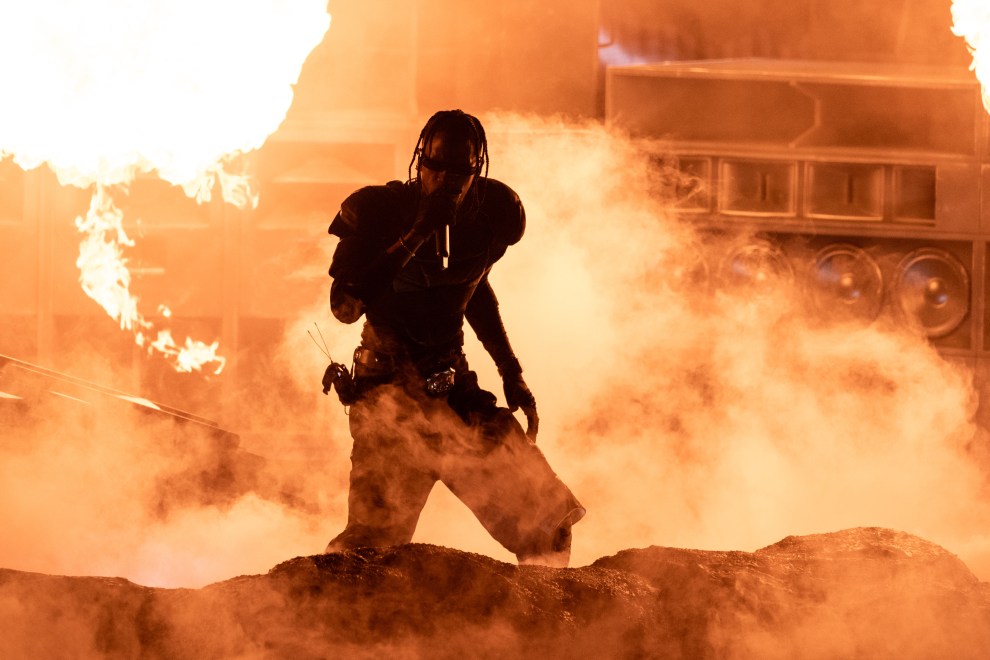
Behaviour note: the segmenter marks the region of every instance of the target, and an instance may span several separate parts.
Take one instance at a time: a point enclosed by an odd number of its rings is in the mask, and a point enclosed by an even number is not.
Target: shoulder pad
[[[329,226],[328,233],[343,237],[358,233],[363,229],[369,228],[369,223],[377,224],[375,220],[391,213],[399,201],[406,188],[405,184],[398,181],[393,181],[384,185],[368,186],[359,189],[348,196],[342,203],[339,211]]]
[[[496,233],[507,245],[513,245],[521,239],[525,230],[525,211],[519,196],[507,185],[497,180],[487,178],[483,196],[482,206],[484,213],[492,219]]]

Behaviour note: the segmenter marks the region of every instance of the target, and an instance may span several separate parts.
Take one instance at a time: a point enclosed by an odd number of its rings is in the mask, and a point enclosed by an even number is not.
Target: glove
[[[520,372],[509,372],[503,375],[503,384],[505,399],[510,411],[522,410],[527,419],[527,428],[526,433],[534,442],[538,432],[539,420],[537,412],[535,398],[523,379]]]

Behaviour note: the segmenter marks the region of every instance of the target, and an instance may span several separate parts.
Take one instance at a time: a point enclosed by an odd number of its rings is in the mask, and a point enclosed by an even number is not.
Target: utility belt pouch
[[[496,395],[479,387],[477,375],[475,372],[469,370],[458,374],[455,386],[450,392],[447,401],[450,406],[466,423],[473,425],[482,423],[491,418],[498,412]]]

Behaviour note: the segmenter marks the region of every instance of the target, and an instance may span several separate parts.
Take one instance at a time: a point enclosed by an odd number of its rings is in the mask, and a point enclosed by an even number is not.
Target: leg
[[[517,556],[520,564],[533,563],[565,568],[569,560],[571,543],[571,527],[584,516],[585,510],[567,487],[551,469],[543,454],[529,438],[509,411],[503,408],[485,429],[462,427],[465,432],[446,440],[441,479],[472,511],[494,538]]]
[[[354,441],[351,458],[352,464],[348,502],[348,520],[345,529],[328,544],[326,552],[336,552],[361,547],[383,547],[408,543],[412,538],[422,509],[437,478],[424,459],[424,450],[415,444],[421,440],[412,429],[397,425],[403,420],[390,420],[373,399],[353,405],[350,415],[351,433]]]
[[[520,565],[543,565],[556,568],[566,568],[569,563],[572,539],[571,526],[585,514],[583,507],[573,510],[558,524],[550,537],[548,546],[544,547],[541,542],[535,546],[524,549],[517,553],[517,560]]]

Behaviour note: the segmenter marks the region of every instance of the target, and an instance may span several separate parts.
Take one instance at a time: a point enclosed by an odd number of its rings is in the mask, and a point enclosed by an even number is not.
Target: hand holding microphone
[[[416,218],[410,231],[408,242],[420,245],[432,235],[435,237],[436,253],[443,261],[443,267],[447,268],[449,255],[449,227],[453,223],[460,194],[459,190],[450,186],[445,186],[429,195],[425,195],[421,198]]]
[[[441,188],[429,195],[425,195],[421,198],[417,215],[411,230],[415,237],[424,239],[443,227],[452,224],[457,206],[459,191],[446,188]]]

